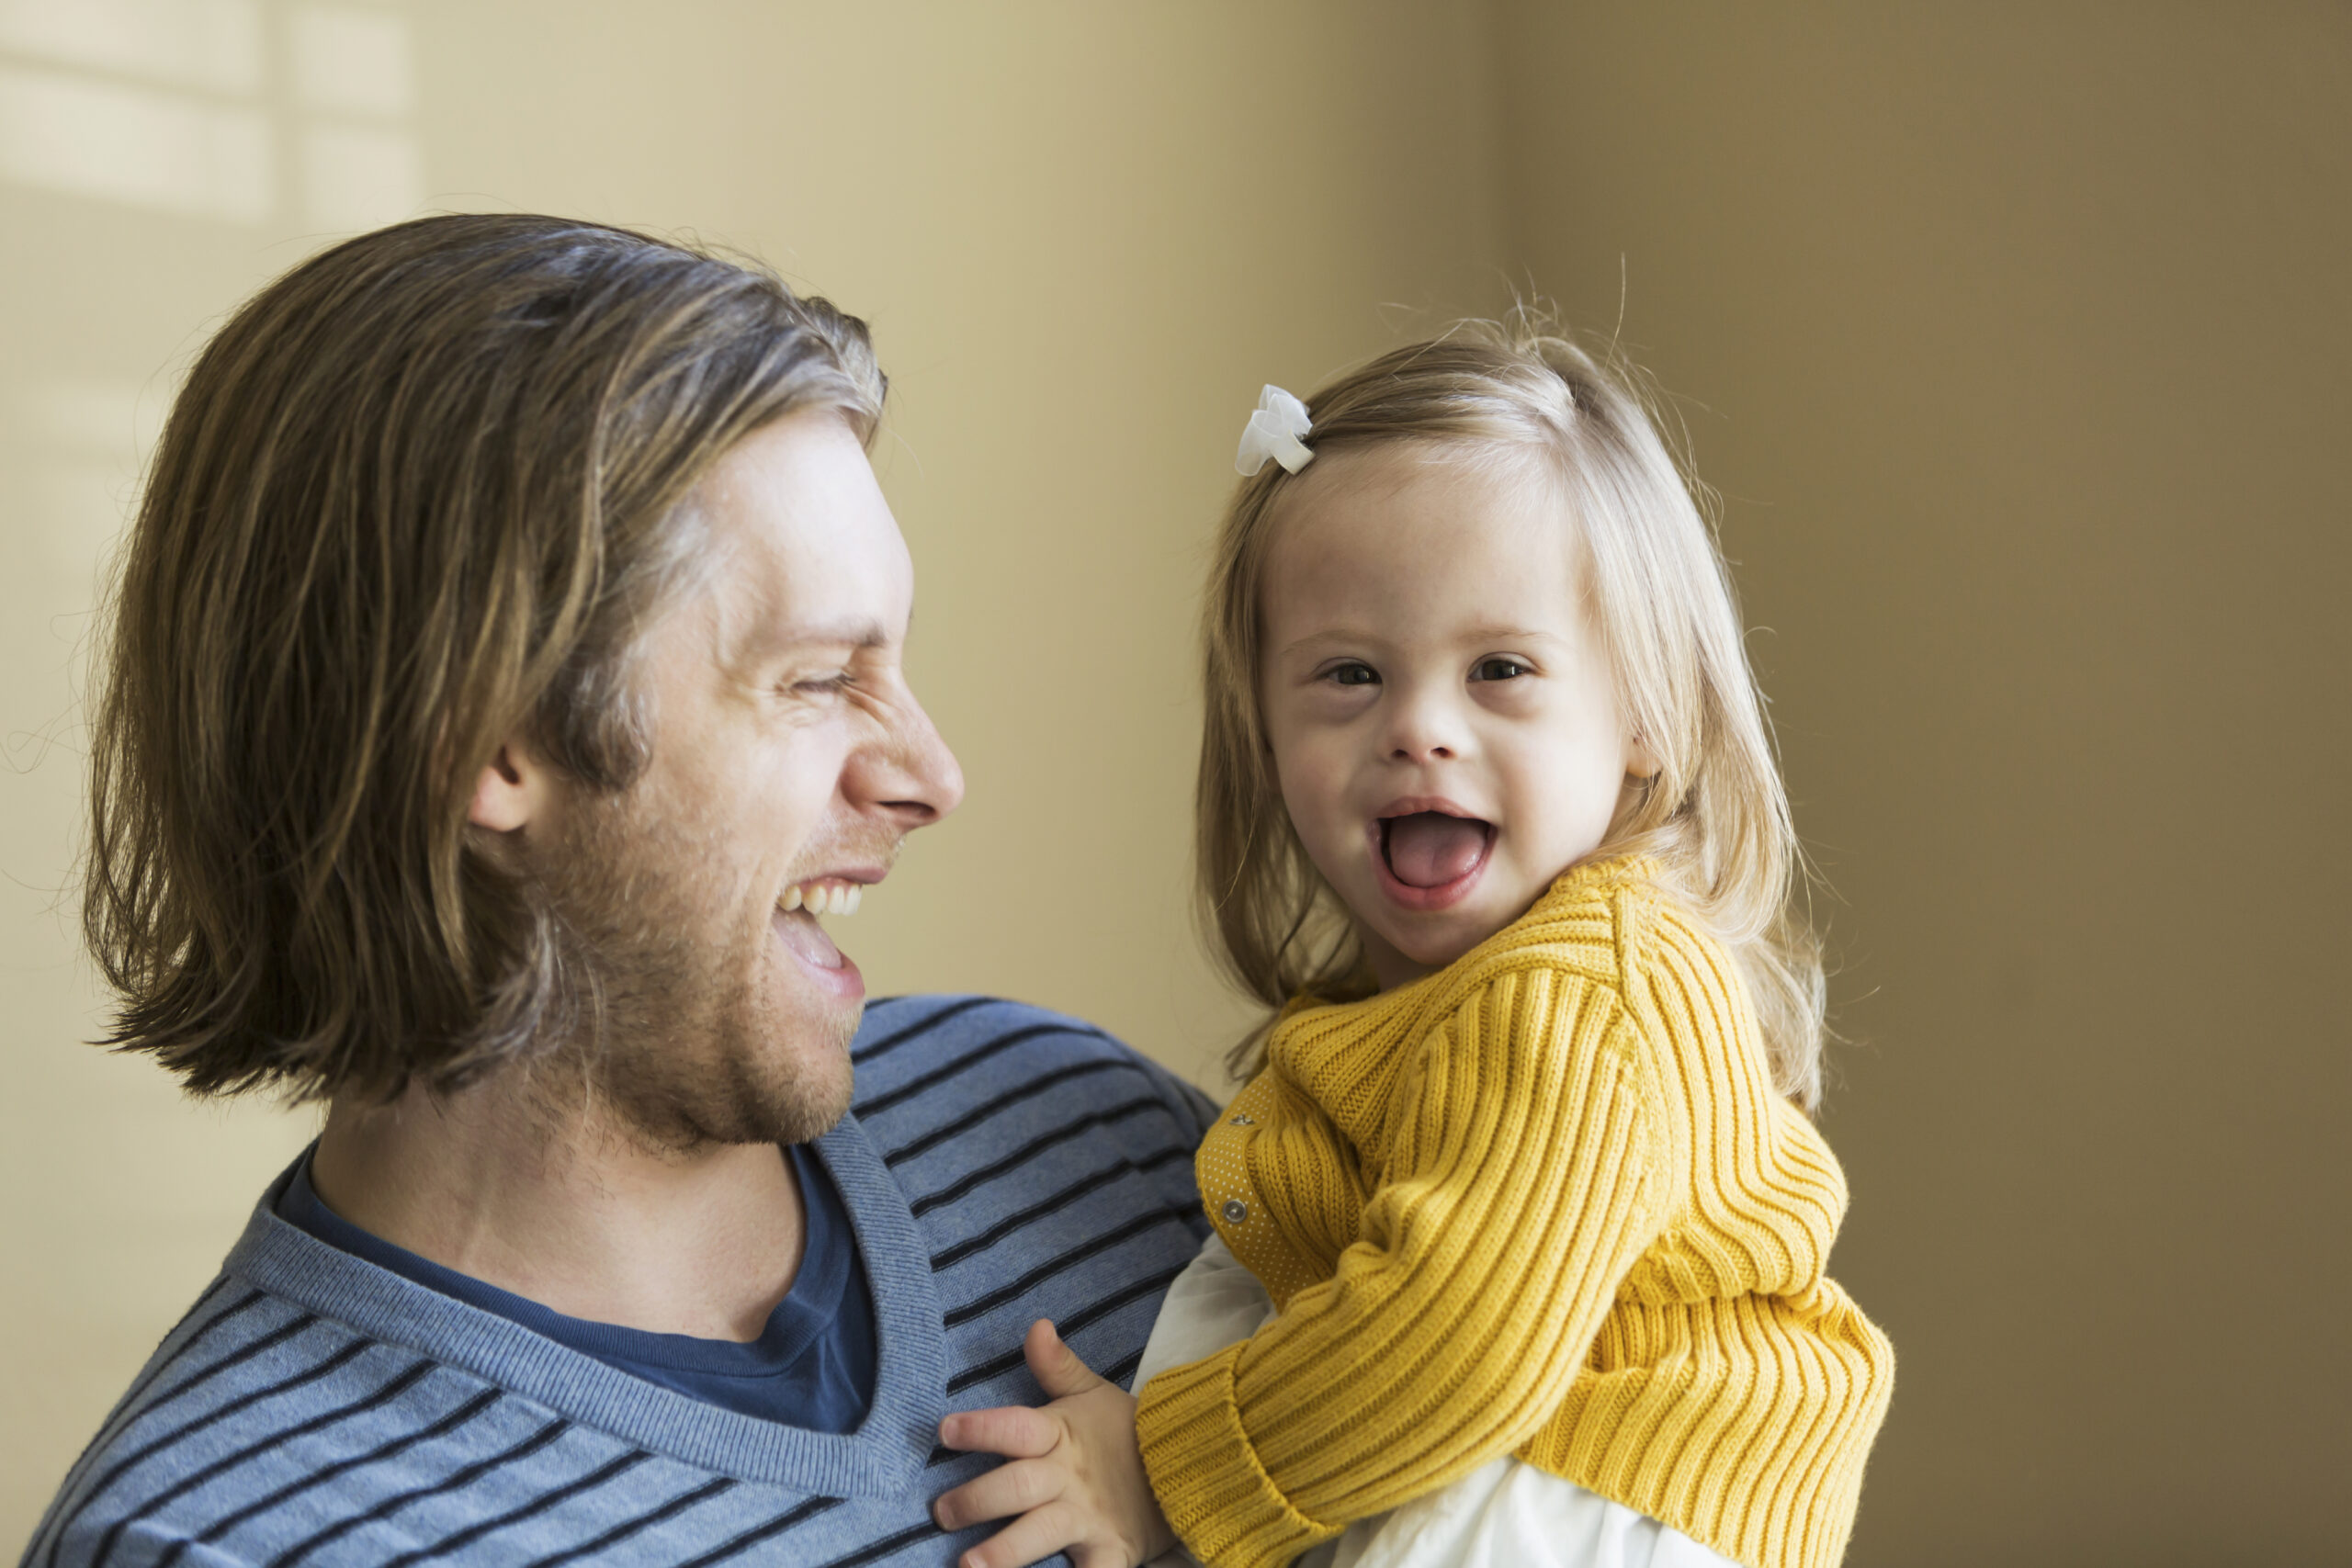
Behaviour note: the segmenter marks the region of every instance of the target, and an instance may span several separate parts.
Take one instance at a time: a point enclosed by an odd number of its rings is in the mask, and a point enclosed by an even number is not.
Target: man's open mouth
[[[777,900],[774,926],[788,949],[807,964],[820,971],[842,972],[849,961],[813,917],[820,914],[839,916],[856,913],[862,900],[862,886],[842,878],[825,877],[793,885]]]
[[[1420,811],[1380,819],[1380,852],[1390,874],[1407,887],[1426,890],[1441,888],[1467,877],[1481,866],[1495,838],[1494,826],[1482,819],[1435,811]]]
[[[790,886],[778,900],[778,908],[787,912],[806,908],[812,913],[842,915],[856,913],[861,904],[863,888],[860,885],[837,878],[820,878]]]

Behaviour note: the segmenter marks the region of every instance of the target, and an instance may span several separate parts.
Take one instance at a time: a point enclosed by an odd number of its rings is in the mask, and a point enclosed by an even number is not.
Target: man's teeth
[[[786,912],[804,909],[816,914],[849,915],[856,913],[862,902],[863,886],[855,884],[820,881],[792,886],[779,901],[779,907]]]

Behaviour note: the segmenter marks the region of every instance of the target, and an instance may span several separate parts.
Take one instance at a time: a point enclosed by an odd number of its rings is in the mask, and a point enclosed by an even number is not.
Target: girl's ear
[[[1655,778],[1662,770],[1662,763],[1637,734],[1628,737],[1625,757],[1625,772],[1628,778],[1645,782]]]
[[[500,833],[514,832],[545,815],[549,807],[552,781],[547,766],[518,739],[511,737],[480,774],[467,812],[469,823]]]

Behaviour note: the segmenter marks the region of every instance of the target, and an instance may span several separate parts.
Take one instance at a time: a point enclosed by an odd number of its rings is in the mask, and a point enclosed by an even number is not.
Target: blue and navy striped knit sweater
[[[23,1559],[28,1568],[404,1566],[430,1560],[468,1564],[944,1564],[989,1530],[944,1536],[928,1518],[931,1499],[996,1461],[936,1449],[936,1423],[947,1411],[1040,1400],[1020,1345],[1035,1317],[1054,1317],[1073,1348],[1108,1378],[1129,1382],[1165,1290],[1204,1236],[1189,1158],[1215,1110],[1199,1093],[1093,1028],[1031,1008],[986,998],[910,998],[875,1003],[859,1034],[854,1113],[817,1145],[848,1205],[876,1303],[880,1354],[872,1413],[858,1432],[834,1436],[758,1421],[632,1378],[501,1318],[424,1289],[318,1241],[275,1217],[273,1186],[209,1290],[163,1344],[70,1473]]]

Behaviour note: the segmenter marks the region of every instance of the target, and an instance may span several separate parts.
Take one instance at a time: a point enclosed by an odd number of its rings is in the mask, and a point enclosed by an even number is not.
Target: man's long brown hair
[[[649,761],[652,717],[631,661],[645,629],[708,563],[687,495],[720,455],[757,427],[798,409],[833,409],[869,440],[885,394],[864,324],[758,268],[625,231],[527,215],[426,218],[359,237],[306,262],[242,307],[197,359],[150,471],[99,653],[84,919],[89,945],[120,998],[104,1043],[152,1054],[199,1094],[275,1086],[298,1096],[394,1096],[413,1080],[449,1089],[562,1036],[579,1021],[583,985],[558,916],[531,883],[483,852],[465,820],[475,778],[515,733],[585,788],[625,790]]]

